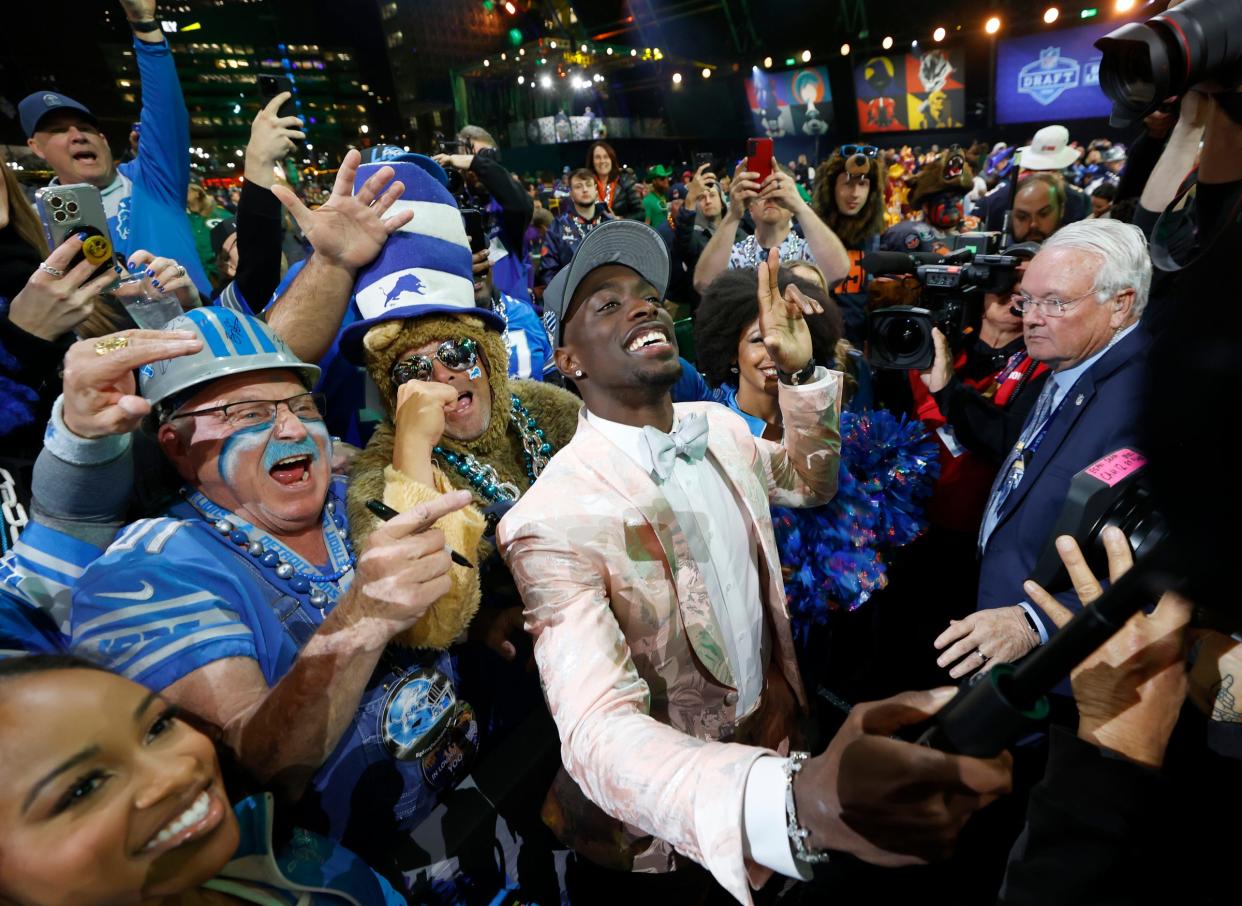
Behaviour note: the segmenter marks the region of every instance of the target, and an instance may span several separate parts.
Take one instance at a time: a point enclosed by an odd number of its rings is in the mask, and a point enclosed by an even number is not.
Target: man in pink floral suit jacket
[[[952,695],[947,689],[859,706],[824,754],[808,760],[784,758],[807,702],[794,653],[768,503],[811,507],[832,498],[838,469],[841,375],[812,366],[810,333],[802,317],[818,307],[794,288],[785,300],[779,296],[776,255],[760,267],[760,331],[779,376],[784,444],[754,438],[737,414],[713,403],[672,404],[669,389],[681,373],[672,321],[662,304],[669,264],[659,235],[641,224],[616,220],[595,229],[548,287],[544,306],[558,318],[557,368],[573,379],[585,402],[577,432],[498,526],[500,548],[522,595],[542,684],[561,738],[563,770],[545,804],[544,817],[563,842],[598,865],[630,871],[669,872],[686,856],[706,867],[724,889],[742,903],[775,872],[805,878],[820,849],[844,850],[880,864],[907,864],[944,854],[972,811],[1009,788],[1009,758],[986,761],[949,756],[889,738],[898,727],[924,718]]]

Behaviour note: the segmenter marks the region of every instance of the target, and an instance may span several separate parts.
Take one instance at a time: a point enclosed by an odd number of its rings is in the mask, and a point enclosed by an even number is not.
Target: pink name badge
[[[1147,461],[1143,455],[1130,449],[1121,449],[1100,459],[1085,470],[1087,474],[1112,487],[1144,466]]]

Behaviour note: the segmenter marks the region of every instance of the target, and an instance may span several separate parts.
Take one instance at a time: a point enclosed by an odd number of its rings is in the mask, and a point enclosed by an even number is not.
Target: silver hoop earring
[[[582,378],[583,376],[583,371],[581,370],[576,370],[574,374],[575,378]]]
[[[730,371],[735,374],[739,373],[739,370],[738,366],[731,366]]]

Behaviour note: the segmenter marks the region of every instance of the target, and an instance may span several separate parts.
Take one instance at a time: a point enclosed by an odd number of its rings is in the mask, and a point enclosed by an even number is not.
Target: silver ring
[[[37,267],[55,278],[60,278],[64,276],[64,271],[49,265],[45,262],[43,262]]]
[[[178,265],[178,278],[185,277],[187,273],[186,268],[182,265]]]
[[[982,662],[985,663],[989,660],[989,656],[984,653],[980,650],[976,648],[975,654],[977,654]]]

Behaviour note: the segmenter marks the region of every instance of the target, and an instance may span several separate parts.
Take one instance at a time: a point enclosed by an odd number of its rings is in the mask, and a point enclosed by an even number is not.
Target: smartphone
[[[257,82],[263,106],[267,105],[272,99],[283,92],[289,92],[291,96],[283,102],[277,112],[277,117],[299,116],[296,103],[293,96],[293,83],[289,77],[266,74],[258,74]],[[294,140],[295,145],[300,148],[304,145],[304,141]]]
[[[66,273],[85,259],[98,266],[88,280],[97,278],[114,266],[115,253],[99,189],[92,185],[84,183],[52,186],[39,189],[35,195],[35,206],[43,225],[49,248],[54,250],[69,237],[82,232],[87,234],[81,250],[64,269]]]
[[[470,243],[471,250],[474,254],[484,249],[488,246],[483,221],[483,212],[476,208],[466,208],[461,211],[462,218]]]
[[[750,138],[747,142],[747,170],[758,174],[758,179],[760,183],[772,173],[773,163],[773,141],[769,138]]]
[[[695,152],[693,159],[694,164],[693,171],[697,173],[698,170],[705,165],[711,170],[714,164],[714,156],[709,152]]]

